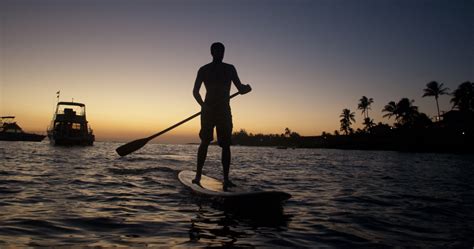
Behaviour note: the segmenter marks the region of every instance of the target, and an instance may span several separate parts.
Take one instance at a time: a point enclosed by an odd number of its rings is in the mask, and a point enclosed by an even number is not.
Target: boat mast
[[[59,90],[56,92],[57,96],[57,101],[55,109],[54,115],[56,115],[58,108],[57,110],[60,96],[60,90]]]
[[[54,129],[55,122],[54,122],[56,118],[56,115],[58,110],[58,106],[60,95],[60,90],[59,90],[56,92],[57,96],[57,102],[55,108],[53,119],[50,126],[51,126],[52,129]]]

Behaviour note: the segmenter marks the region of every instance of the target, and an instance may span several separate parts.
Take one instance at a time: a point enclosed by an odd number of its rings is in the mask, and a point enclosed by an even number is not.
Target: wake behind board
[[[200,186],[196,184],[192,183],[196,173],[194,171],[184,170],[179,173],[178,177],[181,183],[197,194],[208,197],[221,199],[228,203],[236,203],[240,205],[244,204],[249,205],[257,205],[261,204],[268,205],[273,205],[280,204],[291,197],[291,195],[285,192],[279,191],[248,191],[237,188],[231,188],[227,191],[223,191],[223,183],[216,179],[203,175],[201,176]]]

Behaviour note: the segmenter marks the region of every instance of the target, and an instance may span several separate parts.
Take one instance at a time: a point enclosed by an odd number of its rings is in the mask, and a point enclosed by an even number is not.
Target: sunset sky
[[[225,62],[235,65],[243,83],[252,85],[253,93],[232,99],[234,130],[244,129],[254,133],[282,133],[286,126],[302,135],[320,135],[322,131],[339,130],[339,115],[344,107],[357,113],[355,128],[361,127],[362,117],[356,106],[362,95],[375,99],[369,115],[376,121],[393,122],[382,118],[381,110],[389,101],[407,97],[414,100],[421,111],[433,117],[436,112],[434,98],[421,98],[426,83],[433,80],[443,83],[453,91],[461,82],[474,80],[474,47],[473,43],[474,1],[397,1],[375,0],[371,1],[291,0],[184,1],[104,0],[99,1],[77,0],[0,0],[0,115],[14,115],[25,130],[44,133],[51,120],[56,102],[56,91],[61,90],[60,100],[86,103],[88,119],[98,140],[124,141],[149,135],[166,128],[200,110],[192,95],[192,87],[199,67],[211,61],[209,46],[218,40],[226,46]],[[198,142],[199,119],[195,119],[159,138],[155,142]],[[440,110],[450,110],[449,96],[441,96]]]

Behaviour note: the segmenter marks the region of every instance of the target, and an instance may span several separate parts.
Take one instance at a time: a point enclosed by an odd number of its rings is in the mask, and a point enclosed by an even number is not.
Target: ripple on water
[[[474,211],[473,156],[464,155],[409,154],[405,153],[331,150],[277,150],[273,148],[233,147],[233,160],[231,176],[237,184],[249,189],[281,190],[289,192],[293,196],[282,209],[270,212],[250,212],[228,207],[194,195],[179,183],[176,175],[183,169],[194,170],[197,145],[167,145],[149,144],[136,153],[120,159],[113,150],[121,144],[97,142],[93,147],[70,148],[54,147],[46,143],[13,143],[1,148],[5,159],[0,168],[0,246],[8,245],[26,247],[83,245],[92,246],[105,246],[213,247],[226,246],[275,248],[284,247],[373,248],[394,247],[458,247],[471,248],[474,243]],[[211,145],[204,171],[209,175],[222,179],[219,147]]]
[[[147,167],[143,168],[110,168],[107,170],[114,174],[121,175],[144,175],[152,173],[173,173],[178,172],[174,169],[173,169],[166,167]]]

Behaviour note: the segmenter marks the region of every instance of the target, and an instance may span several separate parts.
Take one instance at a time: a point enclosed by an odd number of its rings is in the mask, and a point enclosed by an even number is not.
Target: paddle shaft
[[[115,150],[120,156],[124,156],[134,152],[141,148],[151,140],[160,135],[167,132],[188,121],[200,115],[202,113],[200,112],[197,113],[178,123],[170,127],[151,136],[144,138],[135,140],[119,147]],[[241,93],[235,93],[230,96],[230,98],[232,98],[240,94]]]
[[[179,126],[184,123],[185,123],[198,116],[202,113],[200,112],[197,113],[173,125],[155,134],[148,137],[147,140],[151,140],[173,129]],[[240,94],[238,92],[233,94],[228,98],[230,99]]]

